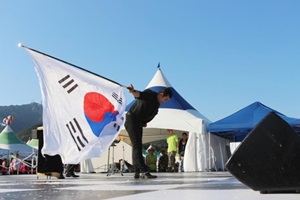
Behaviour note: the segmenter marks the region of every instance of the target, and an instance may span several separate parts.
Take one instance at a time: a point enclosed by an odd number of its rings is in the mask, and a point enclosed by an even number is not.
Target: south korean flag
[[[45,54],[29,48],[25,47],[34,62],[34,67],[38,77],[42,98],[43,114],[44,145],[41,151],[42,154],[53,155],[59,154],[64,164],[77,164],[82,161],[91,158],[101,156],[109,147],[111,143],[115,140],[124,121],[126,101],[124,93],[125,87],[113,81],[79,67]]]

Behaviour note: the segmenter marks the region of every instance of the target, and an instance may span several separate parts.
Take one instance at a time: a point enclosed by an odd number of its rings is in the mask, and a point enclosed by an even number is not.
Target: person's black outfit
[[[182,138],[179,142],[178,149],[180,156],[184,157],[185,148],[187,143],[187,139],[184,143]]]
[[[75,167],[77,165],[71,164],[67,164],[66,169],[66,177],[73,177],[75,178],[80,177],[74,173]]]
[[[133,147],[132,152],[133,165],[135,170],[135,178],[139,178],[139,174],[140,172],[144,173],[145,177],[150,178],[156,178],[156,176],[150,175],[148,167],[145,163],[142,153],[142,145],[143,127],[149,122],[157,115],[160,104],[157,99],[157,93],[148,89],[147,89],[142,92],[141,91],[139,96],[136,101],[131,107],[127,113],[126,116],[125,128],[129,136]]]

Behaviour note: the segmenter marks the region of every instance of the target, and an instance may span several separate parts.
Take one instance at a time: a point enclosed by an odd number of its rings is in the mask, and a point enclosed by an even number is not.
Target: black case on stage
[[[41,154],[41,150],[43,146],[44,143],[43,138],[43,130],[42,128],[38,128],[37,131],[37,138],[39,141],[38,155],[38,159],[37,172],[40,173],[44,173],[53,172],[62,173],[63,171],[63,164],[60,156],[58,155],[53,156],[45,155],[45,157]]]
[[[231,157],[226,164],[227,170],[240,181],[252,189],[264,193],[273,193],[300,192],[300,137],[292,128],[292,127],[281,118],[273,112],[271,112],[256,126],[242,142]]]

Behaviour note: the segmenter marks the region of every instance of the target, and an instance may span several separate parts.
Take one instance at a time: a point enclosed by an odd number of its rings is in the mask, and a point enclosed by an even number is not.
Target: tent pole
[[[10,162],[9,149],[8,151],[8,174],[12,174],[10,172]]]
[[[210,134],[212,133],[209,132],[209,153],[208,151],[209,155],[209,167],[208,171],[212,170],[211,169],[211,135]]]
[[[32,152],[31,161],[31,174],[33,174],[33,166],[34,160],[33,162],[34,156],[33,158],[34,152],[34,148],[32,148]]]

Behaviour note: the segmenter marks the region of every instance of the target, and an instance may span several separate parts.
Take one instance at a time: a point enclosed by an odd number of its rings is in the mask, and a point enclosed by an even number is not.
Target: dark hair
[[[182,135],[186,135],[187,137],[187,133],[185,132],[183,132]]]
[[[168,98],[172,98],[173,94],[171,89],[170,88],[166,88],[164,89],[163,89],[159,92],[162,93],[163,93],[163,97],[168,96],[170,97]]]
[[[165,153],[166,152],[164,148],[160,149],[161,154],[162,153]]]

